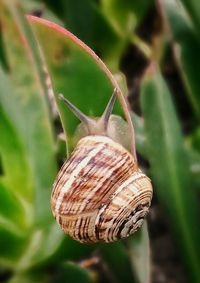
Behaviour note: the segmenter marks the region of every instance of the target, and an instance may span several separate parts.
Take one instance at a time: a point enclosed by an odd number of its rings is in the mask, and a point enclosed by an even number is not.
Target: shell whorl
[[[149,179],[138,167],[132,156],[124,147],[105,136],[90,135],[80,140],[71,156],[63,165],[54,184],[51,201],[52,209],[54,215],[63,230],[73,238],[81,242],[99,242],[97,241],[111,242],[128,236],[135,232],[141,225],[146,214],[149,208],[152,196],[152,187]]]

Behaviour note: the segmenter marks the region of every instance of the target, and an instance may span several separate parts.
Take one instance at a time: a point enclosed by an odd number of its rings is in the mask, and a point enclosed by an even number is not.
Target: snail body
[[[150,179],[139,169],[137,163],[132,155],[121,145],[105,135],[95,134],[90,134],[80,140],[70,157],[63,165],[55,181],[51,201],[52,209],[54,216],[64,232],[71,236],[72,238],[81,242],[94,243],[99,241],[110,242],[127,237],[135,232],[142,224],[144,218],[148,212],[152,196],[152,188]]]

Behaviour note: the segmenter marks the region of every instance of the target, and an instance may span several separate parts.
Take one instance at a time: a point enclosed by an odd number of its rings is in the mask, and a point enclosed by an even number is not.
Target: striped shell
[[[79,141],[74,151],[69,159],[65,162],[60,171],[54,184],[51,202],[53,214],[63,230],[73,238],[81,242],[91,243],[101,241],[110,242],[127,237],[135,232],[142,224],[144,218],[148,212],[152,196],[152,188],[150,180],[137,166],[132,156],[124,147],[105,136],[89,135]]]

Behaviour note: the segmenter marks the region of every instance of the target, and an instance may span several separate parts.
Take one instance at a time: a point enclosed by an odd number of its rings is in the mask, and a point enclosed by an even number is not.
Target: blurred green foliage
[[[120,71],[121,61],[128,48],[134,45],[143,55],[150,64],[141,78],[141,103],[142,117],[131,111],[131,115],[135,130],[137,149],[140,155],[149,162],[148,171],[153,183],[155,194],[166,215],[178,253],[186,267],[189,282],[200,282],[200,239],[198,199],[200,180],[200,129],[198,123],[200,116],[200,82],[198,78],[200,65],[200,39],[199,28],[200,24],[199,5],[196,1],[157,0],[156,2],[147,0],[134,1],[102,0],[66,1],[0,0],[0,167],[0,282],[7,282],[117,282],[137,282],[144,283],[149,282],[151,265],[148,234],[146,225],[138,232],[127,240],[107,245],[82,245],[73,241],[62,233],[53,218],[50,209],[50,196],[53,182],[58,170],[58,161],[64,160],[63,144],[57,137],[59,119],[52,110],[57,105],[64,130],[68,137],[68,145],[70,149],[74,146],[74,134],[78,123],[74,116],[58,101],[57,94],[61,92],[83,111],[89,115],[101,115],[113,88],[110,79],[89,53],[84,50],[62,32],[38,22],[30,25],[23,14],[28,13],[38,15],[64,26],[95,50],[117,78],[122,78]],[[180,74],[184,91],[182,99],[179,90],[169,88],[162,72],[169,48],[172,49],[175,62]],[[146,16],[156,7],[163,26],[159,34],[153,35],[150,42],[139,36],[137,30],[144,23]],[[185,94],[191,106],[189,129],[183,132],[184,121],[179,118],[178,108]],[[97,259],[97,269],[92,269],[86,261]],[[122,110],[119,103],[115,106],[114,113],[122,115]],[[127,88],[123,86],[126,96]]]

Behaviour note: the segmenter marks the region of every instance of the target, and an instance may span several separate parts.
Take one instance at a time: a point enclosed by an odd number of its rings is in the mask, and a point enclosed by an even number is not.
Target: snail
[[[65,98],[60,94],[60,98],[82,122],[87,132],[87,136],[80,139],[70,157],[63,165],[58,174],[53,186],[53,190],[51,198],[51,205],[53,214],[63,231],[76,240],[83,243],[110,242],[127,237],[134,233],[142,225],[144,218],[148,213],[152,197],[152,187],[150,179],[138,168],[137,162],[131,153],[120,144],[109,137],[108,128],[108,124],[115,101],[117,89],[116,88],[102,116],[97,119],[92,119],[84,114]]]

